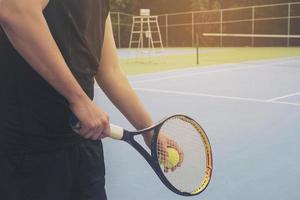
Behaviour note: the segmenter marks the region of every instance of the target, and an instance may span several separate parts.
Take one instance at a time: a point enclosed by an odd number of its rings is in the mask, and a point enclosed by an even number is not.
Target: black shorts
[[[71,145],[62,149],[45,153],[34,153],[28,154],[22,153],[10,155],[6,154],[0,154],[0,199],[11,200],[106,200],[105,185],[105,171],[102,146],[102,142],[98,142],[84,140],[77,144]]]

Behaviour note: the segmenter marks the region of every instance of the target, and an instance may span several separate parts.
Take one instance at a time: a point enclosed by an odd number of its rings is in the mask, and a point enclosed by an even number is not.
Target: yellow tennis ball
[[[162,162],[162,163],[164,166],[165,167],[169,169],[173,168],[173,167],[177,166],[178,162],[179,162],[180,158],[179,154],[177,150],[173,148],[167,148],[168,158],[168,160]]]

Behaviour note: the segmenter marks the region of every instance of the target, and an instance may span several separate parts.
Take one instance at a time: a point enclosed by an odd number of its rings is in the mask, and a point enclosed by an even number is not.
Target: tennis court
[[[298,182],[300,175],[300,156],[299,152],[300,138],[300,64],[300,52],[297,48],[298,56],[293,53],[289,56],[282,56],[266,59],[251,59],[247,61],[219,63],[201,66],[162,71],[129,76],[130,81],[151,114],[155,121],[172,114],[179,113],[190,115],[202,124],[208,135],[212,145],[214,160],[214,170],[212,180],[206,191],[199,196],[189,199],[215,199],[242,200],[262,199],[266,200],[281,199],[297,199],[299,195]],[[122,142],[106,139],[104,143],[106,159],[107,189],[109,199],[114,200],[122,199],[169,200],[186,198],[175,195],[163,186],[155,174],[142,157],[127,144]],[[109,113],[113,123],[118,124],[130,129],[132,128],[123,116],[113,107],[99,89],[96,89],[96,96],[95,101]]]

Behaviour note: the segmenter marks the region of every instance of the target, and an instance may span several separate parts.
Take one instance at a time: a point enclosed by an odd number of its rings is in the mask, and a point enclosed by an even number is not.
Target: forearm
[[[87,98],[80,86],[75,79],[66,64],[51,34],[45,19],[42,13],[42,10],[32,8],[31,10],[21,10],[10,15],[6,15],[1,21],[1,25],[6,34],[13,45],[29,64],[50,84],[71,103],[78,100],[80,98]]]
[[[152,125],[152,121],[150,116],[129,83],[128,80],[119,63],[117,52],[113,36],[112,26],[110,16],[109,16],[106,22],[104,41],[102,49],[103,49],[101,56],[101,62],[96,75],[96,79],[99,85],[109,98],[113,104],[117,107],[136,129],[142,129]]]
[[[122,70],[118,66],[114,71],[106,72],[99,75],[95,77],[99,85],[111,101],[122,113],[130,122],[137,130],[142,129],[151,126],[153,123],[151,118],[149,114],[138,97],[135,92],[132,88],[126,76]]]

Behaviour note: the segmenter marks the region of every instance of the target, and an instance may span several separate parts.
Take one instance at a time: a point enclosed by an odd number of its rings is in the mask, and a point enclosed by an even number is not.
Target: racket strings
[[[164,175],[171,184],[179,191],[184,192],[192,193],[198,189],[206,176],[206,170],[208,163],[207,164],[206,145],[207,145],[204,140],[202,129],[197,125],[193,124],[191,120],[180,117],[181,118],[175,117],[171,118],[164,123],[160,131],[157,143],[157,153],[161,165],[161,169]],[[169,158],[170,153],[168,152],[168,148],[174,148],[178,154],[175,153],[171,154],[172,158]],[[179,158],[175,157],[179,154]],[[176,166],[172,166],[172,164],[176,164]],[[170,165],[166,167],[167,164]]]

